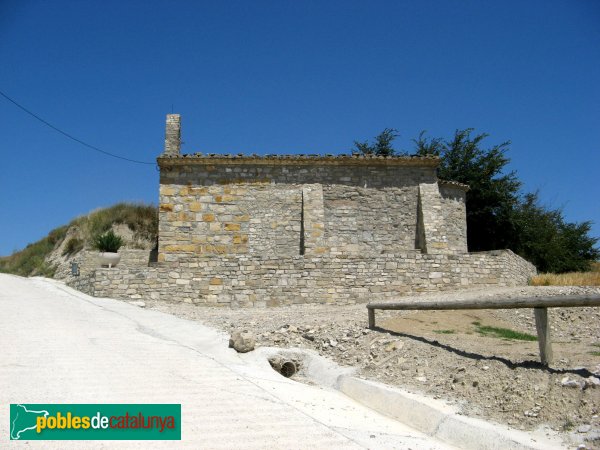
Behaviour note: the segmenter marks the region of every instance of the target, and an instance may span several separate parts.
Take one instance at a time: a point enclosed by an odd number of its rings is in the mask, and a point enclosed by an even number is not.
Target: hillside
[[[158,223],[157,208],[152,205],[125,203],[120,203],[110,207],[95,210],[84,216],[78,217],[67,224],[50,231],[48,235],[40,240],[9,256],[0,258],[0,272],[9,273],[24,276],[38,276],[53,277],[58,267],[64,264],[82,250],[90,250],[92,238],[97,235],[112,229],[124,239],[124,248],[143,249],[152,249],[157,242]]]

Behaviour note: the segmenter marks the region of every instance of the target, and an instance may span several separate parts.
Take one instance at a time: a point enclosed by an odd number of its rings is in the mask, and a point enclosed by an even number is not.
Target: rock
[[[132,305],[137,306],[143,308],[146,306],[145,302],[141,301],[129,301],[128,303]]]
[[[460,374],[455,374],[453,377],[452,382],[455,383],[459,383],[463,381],[464,381],[464,375]]]
[[[290,325],[288,329],[288,331],[293,333],[298,332],[298,328],[296,326]]]
[[[427,378],[423,376],[418,376],[420,377],[415,377],[415,381],[416,380],[423,383],[427,382]]]
[[[391,352],[393,351],[402,349],[404,346],[404,342],[397,340],[395,341],[393,341],[386,345],[385,350],[387,352]]]
[[[588,388],[596,388],[600,387],[600,380],[599,378],[591,376],[584,380],[585,382],[585,387]]]
[[[581,425],[577,428],[577,432],[580,433],[586,433],[590,431],[591,431],[592,427],[590,424],[583,424],[585,425]]]
[[[241,353],[245,353],[254,350],[255,346],[255,338],[252,332],[245,330],[233,332],[230,338],[229,343],[229,348],[234,348],[237,352]]]
[[[313,334],[309,334],[310,332],[302,335],[303,338],[306,339],[310,341],[314,341],[315,339],[314,335]]]
[[[582,387],[580,383],[576,380],[572,380],[568,377],[566,376],[562,378],[561,382],[561,386],[564,387],[574,388],[578,388]]]

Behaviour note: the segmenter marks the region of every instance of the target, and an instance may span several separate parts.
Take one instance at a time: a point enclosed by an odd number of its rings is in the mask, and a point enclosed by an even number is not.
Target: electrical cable
[[[6,99],[25,112],[49,127],[60,133],[70,139],[80,144],[93,150],[109,156],[134,163],[150,165],[155,165],[155,162],[149,162],[132,159],[108,152],[99,148],[89,144],[63,131],[21,105],[17,102],[1,91],[0,90],[0,95]]]

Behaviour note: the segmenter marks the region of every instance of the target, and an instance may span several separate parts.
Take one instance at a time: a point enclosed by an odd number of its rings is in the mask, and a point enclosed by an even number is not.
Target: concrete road
[[[205,448],[209,449],[258,448],[391,448],[435,449],[448,447],[418,432],[362,406],[334,390],[295,382],[274,372],[267,363],[249,355],[240,355],[227,347],[228,336],[196,323],[153,311],[148,311],[121,301],[89,297],[52,280],[23,278],[0,274],[0,438],[6,448]],[[49,441],[9,442],[9,403],[180,403],[182,407],[182,441]]]

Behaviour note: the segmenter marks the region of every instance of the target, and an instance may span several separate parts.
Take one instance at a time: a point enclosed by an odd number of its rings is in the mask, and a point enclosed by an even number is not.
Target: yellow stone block
[[[216,278],[212,278],[209,282],[210,285],[222,285],[223,283],[222,279],[220,278],[214,277]]]
[[[195,212],[196,212],[200,211],[202,207],[201,203],[197,202],[192,202],[189,207],[190,211]]]
[[[244,244],[248,242],[248,236],[246,235],[234,235],[233,238],[233,244]]]
[[[160,205],[160,211],[165,212],[172,212],[173,210],[173,205],[171,204],[165,203]]]
[[[175,194],[176,192],[175,188],[174,188],[170,186],[165,186],[161,185],[160,190],[160,195],[171,196]]]
[[[223,245],[205,245],[203,249],[205,253],[222,254],[228,253],[227,248],[227,246]]]
[[[215,218],[214,214],[207,213],[209,214],[203,214],[202,219],[203,221],[208,222],[214,222]]]
[[[241,225],[237,223],[227,223],[224,225],[224,229],[227,231],[238,231],[241,229]]]
[[[168,245],[164,247],[164,251],[171,252],[196,252],[196,250],[198,250],[196,245]]]
[[[444,249],[448,248],[448,244],[447,243],[439,242],[435,242],[430,244],[429,243],[430,247],[440,249]]]
[[[234,219],[235,221],[240,222],[247,222],[251,219],[250,218],[248,214],[243,214],[245,215],[235,216]]]

